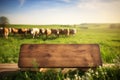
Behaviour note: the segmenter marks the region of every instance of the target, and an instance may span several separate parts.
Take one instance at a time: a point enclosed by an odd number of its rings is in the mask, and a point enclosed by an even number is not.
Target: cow
[[[38,30],[40,30],[40,35],[43,34],[41,35],[45,34],[46,29],[42,28]]]
[[[3,30],[3,34],[6,39],[8,39],[9,32],[9,28],[4,27]]]
[[[71,35],[75,35],[77,31],[75,30],[77,29],[69,29],[69,34]]]
[[[64,33],[63,34],[64,29],[57,29],[59,30],[59,34],[63,35]]]
[[[14,34],[18,34],[19,30],[20,29],[15,28],[11,28],[11,32]]]
[[[62,35],[69,36],[69,29],[58,29],[59,31],[59,35]]]
[[[45,28],[45,32],[46,38],[50,35],[51,35],[52,31],[51,33],[51,29],[47,28],[46,30]]]
[[[8,39],[8,36],[11,32],[11,28],[4,27],[0,27],[0,36],[2,37],[6,37],[4,38]]]
[[[27,35],[25,34],[30,33],[28,28],[12,28],[11,31],[13,34],[20,34]]]
[[[36,37],[34,36],[39,36],[40,31],[39,28],[33,28],[30,30],[33,37],[34,38]]]
[[[63,33],[67,36],[69,36],[69,29],[64,29]]]
[[[57,36],[59,36],[59,30],[57,29],[51,29],[51,34],[53,34]]]
[[[18,34],[28,35],[26,34],[29,33],[29,29],[27,28],[21,28],[19,29],[18,30]]]

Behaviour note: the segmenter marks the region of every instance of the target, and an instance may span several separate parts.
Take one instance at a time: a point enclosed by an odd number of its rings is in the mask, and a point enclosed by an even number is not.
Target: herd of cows
[[[77,31],[75,30],[77,29],[67,29],[69,28],[65,29],[56,29],[50,28],[52,29],[48,28],[9,28],[3,27],[5,28],[1,27],[0,28],[0,34],[1,38],[2,36],[6,38],[7,39],[9,38],[7,37],[11,34],[15,35],[16,34],[28,35],[27,34],[33,35],[31,36],[34,38],[41,35],[46,35],[46,37],[51,36],[49,35],[54,35],[58,37],[61,35],[69,36],[70,35],[75,35]]]

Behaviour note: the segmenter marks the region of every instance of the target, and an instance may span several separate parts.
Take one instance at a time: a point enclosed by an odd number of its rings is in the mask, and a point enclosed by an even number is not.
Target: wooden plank
[[[40,68],[41,67],[47,67],[45,68],[50,67],[48,68],[53,67],[67,67],[65,68],[70,67],[68,68],[77,67],[75,68],[80,67],[96,67],[102,65],[102,61],[101,61],[99,45],[95,44],[25,44],[21,45],[21,46],[18,65],[20,68],[32,68],[36,67],[36,66]]]
[[[18,68],[18,64],[14,63],[15,64],[7,63],[2,64],[4,63],[0,64],[0,69],[5,68]]]
[[[18,65],[19,64],[14,64],[6,63],[4,64],[0,64],[0,72],[9,71],[15,71],[19,70]]]

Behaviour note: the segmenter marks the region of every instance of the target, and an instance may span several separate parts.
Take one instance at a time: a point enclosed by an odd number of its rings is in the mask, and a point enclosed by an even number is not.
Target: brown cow
[[[51,34],[53,34],[57,36],[59,36],[59,30],[57,29],[51,29]]]
[[[45,32],[46,38],[50,35],[51,35],[52,31],[51,33],[51,29],[47,28],[46,30],[45,28]]]
[[[19,29],[15,28],[10,29],[13,31],[10,31],[14,34],[18,34]]]
[[[9,32],[9,28],[4,27],[3,30],[3,34],[6,39],[8,39]]]
[[[5,28],[1,27],[0,28],[0,35],[1,37],[5,37],[7,40],[8,38],[9,33],[11,33],[11,28],[3,27]]]
[[[62,35],[69,36],[69,29],[59,29],[59,34]]]
[[[63,35],[64,33],[64,29],[57,29],[59,30],[59,34]]]
[[[21,34],[22,34],[26,35],[29,31],[29,29],[25,28],[20,28],[19,30],[18,28],[18,33]]]
[[[40,34],[45,34],[46,29],[42,28],[40,30]]]
[[[69,36],[69,29],[64,29],[64,34],[67,36]]]
[[[76,29],[69,29],[70,33],[70,35],[72,35],[76,34],[77,30],[76,32]]]
[[[25,34],[29,33],[29,29],[25,28],[12,28],[11,31],[13,34],[22,34],[27,35]]]

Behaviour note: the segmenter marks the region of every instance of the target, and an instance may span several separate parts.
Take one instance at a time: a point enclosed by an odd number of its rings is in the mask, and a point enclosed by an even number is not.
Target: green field
[[[37,71],[38,72],[24,71],[18,71],[14,73],[8,74],[1,74],[5,76],[0,76],[0,79],[3,80],[119,80],[120,76],[120,67],[115,67],[115,66],[113,67],[109,68],[111,67],[106,68],[104,67],[100,67],[95,70],[89,69],[89,70],[85,72],[80,70],[69,71],[66,73],[62,73],[62,70],[57,71],[57,72],[54,70],[49,70],[45,72],[41,72]]]
[[[110,24],[83,24],[79,25],[10,25],[10,27],[21,28],[21,27],[30,28],[34,27],[43,28],[76,28],[78,33],[73,36],[72,35],[67,37],[65,36],[55,37],[54,35],[47,37],[49,38],[45,40],[45,36],[43,35],[34,39],[33,39],[31,35],[24,36],[22,35],[16,35],[10,34],[8,39],[6,39],[2,37],[0,37],[0,63],[17,63],[18,61],[18,59],[20,47],[21,44],[31,43],[29,44],[99,44],[100,48],[101,55],[103,63],[113,63],[118,55],[120,55],[120,28],[116,27],[117,28],[112,28],[111,29]]]

